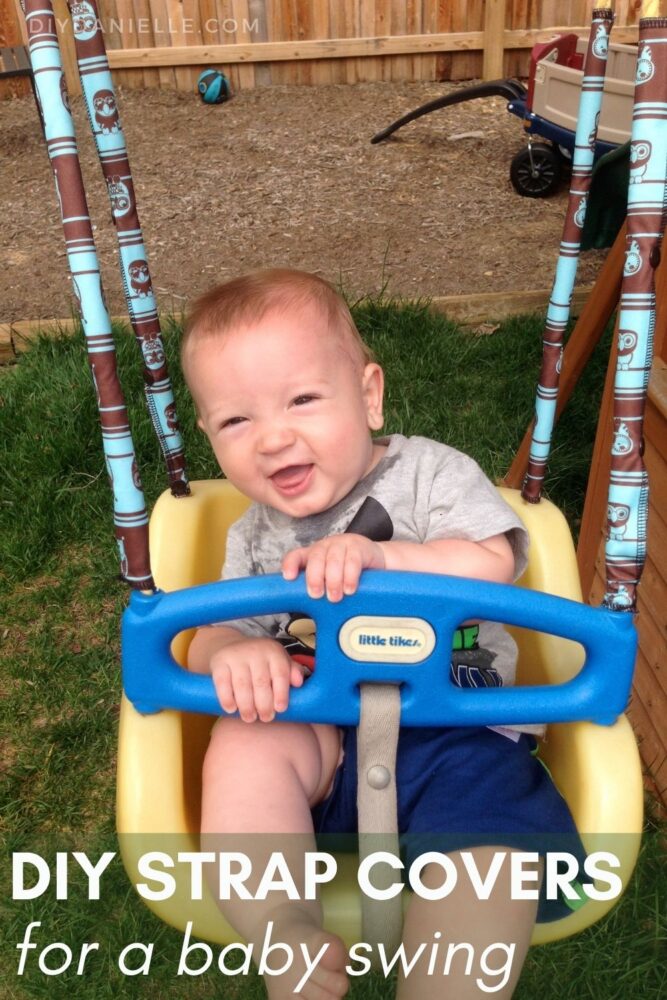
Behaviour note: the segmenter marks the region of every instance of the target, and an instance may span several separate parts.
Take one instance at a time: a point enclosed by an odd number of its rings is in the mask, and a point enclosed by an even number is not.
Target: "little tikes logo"
[[[403,635],[394,635],[384,636],[378,633],[370,634],[361,633],[358,637],[358,643],[360,646],[367,645],[379,646],[410,647],[419,647],[423,644],[423,640],[419,637],[415,638],[407,637]]]
[[[339,637],[340,646],[347,656],[358,661],[389,661],[413,663],[420,662],[431,654],[435,646],[435,634],[430,624],[422,619],[412,618],[357,616],[347,621],[340,630]]]

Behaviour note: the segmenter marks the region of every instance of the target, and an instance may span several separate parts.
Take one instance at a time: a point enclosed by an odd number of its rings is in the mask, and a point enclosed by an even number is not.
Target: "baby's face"
[[[220,339],[206,338],[195,345],[188,356],[188,376],[199,411],[199,421],[227,478],[247,497],[300,518],[328,509],[344,497],[377,462],[382,450],[373,444],[369,430],[382,427],[383,373],[377,364],[364,365],[357,357],[346,333],[327,330],[327,320],[313,306],[293,315],[273,312],[254,325],[234,330]]]

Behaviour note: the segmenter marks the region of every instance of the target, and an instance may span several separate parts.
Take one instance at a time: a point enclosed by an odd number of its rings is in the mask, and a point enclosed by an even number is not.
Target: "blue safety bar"
[[[129,699],[142,714],[171,709],[222,715],[211,677],[193,674],[177,664],[170,651],[173,638],[184,629],[249,617],[300,612],[314,620],[317,631],[316,673],[301,688],[291,690],[289,708],[279,716],[283,720],[358,725],[361,683],[390,682],[401,684],[402,726],[524,724],[588,720],[611,726],[627,705],[638,643],[632,616],[513,586],[432,574],[366,571],[355,594],[337,603],[309,598],[303,576],[288,583],[279,574],[219,582],[174,592],[134,593],[123,617],[122,633],[124,689]],[[462,689],[451,683],[449,667],[454,631],[467,620],[495,621],[552,634],[580,643],[586,652],[584,665],[575,677],[562,684],[497,688]],[[406,618],[429,624],[436,644],[421,662],[395,662],[383,656],[382,636],[388,636],[386,621],[390,613],[398,629]],[[363,616],[367,646],[362,652],[373,660],[355,659],[341,648],[340,633],[356,617]]]

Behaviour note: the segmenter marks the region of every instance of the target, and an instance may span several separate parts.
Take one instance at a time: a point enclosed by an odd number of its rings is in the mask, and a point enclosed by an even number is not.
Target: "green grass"
[[[12,368],[0,371],[0,444],[3,475],[0,484],[0,751],[3,775],[0,797],[3,840],[7,851],[34,850],[51,857],[58,850],[82,850],[93,856],[116,847],[113,830],[114,763],[119,692],[118,619],[127,595],[117,578],[116,551],[111,528],[111,507],[90,378],[80,337],[42,340]],[[374,302],[357,309],[359,326],[385,368],[387,379],[387,430],[436,437],[473,454],[491,477],[502,476],[531,417],[540,350],[541,321],[524,317],[505,323],[493,336],[474,336],[429,313],[424,305]],[[178,998],[220,997],[247,1000],[264,995],[258,981],[226,978],[214,973],[182,982],[175,974],[182,935],[160,924],[134,896],[117,859],[103,878],[102,902],[87,902],[79,878],[68,901],[58,903],[51,894],[33,902],[11,902],[8,869],[4,865],[1,901],[0,997],[24,1000],[46,996],[92,1000],[122,996]],[[667,995],[664,830],[650,824],[637,874],[623,900],[608,919],[575,939],[531,951],[516,998],[575,997],[579,1000],[656,1000]],[[559,428],[547,493],[565,512],[577,533],[608,345],[603,344],[582,379]],[[144,408],[136,347],[129,336],[118,337],[120,366],[132,416],[139,460],[149,505],[163,488],[164,478]],[[25,977],[16,977],[16,944],[30,920],[43,921],[34,936],[40,945],[62,940],[77,949],[84,940],[101,942],[84,976],[47,977],[35,971],[34,952]],[[177,372],[178,328],[169,324],[165,336],[193,479],[212,477],[217,472]],[[124,978],[115,967],[120,948],[135,940],[156,944],[150,977]],[[355,984],[351,997],[366,1000],[389,995],[386,982],[372,976]]]

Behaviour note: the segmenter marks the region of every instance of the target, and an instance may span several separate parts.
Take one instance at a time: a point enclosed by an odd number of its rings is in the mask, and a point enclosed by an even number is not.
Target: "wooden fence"
[[[122,86],[192,90],[201,69],[210,64],[225,70],[235,90],[274,84],[303,85],[373,81],[489,79],[527,74],[529,53],[533,44],[563,30],[587,31],[594,0],[336,0],[97,0],[115,80]],[[25,43],[25,31],[19,0],[0,0],[0,47]],[[641,0],[617,0],[614,40],[634,42]],[[65,0],[54,3],[65,44],[65,67],[71,93],[79,90],[73,62],[71,35]],[[25,82],[0,84],[0,97],[24,92]]]

